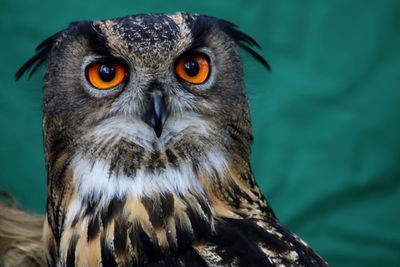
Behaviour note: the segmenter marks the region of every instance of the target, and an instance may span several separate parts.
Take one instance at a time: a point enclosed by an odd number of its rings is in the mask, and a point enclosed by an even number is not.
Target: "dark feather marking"
[[[32,64],[32,68],[28,77],[29,78],[36,72],[39,67],[47,61],[47,57],[42,57],[41,59],[36,62],[34,66]],[[17,80],[22,76],[17,76],[19,74],[16,74],[16,81]]]
[[[223,263],[228,265],[233,263],[232,261],[236,259],[237,266],[243,266],[247,267],[252,266],[273,266],[261,250],[256,244],[256,241],[264,240],[267,243],[272,242],[274,247],[281,251],[281,247],[278,247],[280,242],[278,238],[270,234],[265,236],[265,231],[259,227],[253,222],[249,220],[242,220],[226,219],[226,223],[219,224],[217,228],[217,234],[213,239],[217,246],[217,252],[223,260]],[[268,237],[268,239],[264,238]]]
[[[111,50],[107,43],[107,41],[104,36],[101,32],[98,26],[93,24],[93,21],[87,20],[81,20],[83,21],[78,21],[70,23],[70,27],[72,31],[75,31],[82,36],[84,36],[89,42],[89,46],[93,52],[94,52],[100,55],[107,56],[111,56]]]
[[[59,233],[62,233],[63,231],[64,226],[64,222],[66,215],[66,213],[62,212],[63,208],[62,207],[63,202],[61,201],[63,200],[65,195],[65,191],[66,187],[63,187],[61,191],[60,197],[60,201],[59,202],[57,205],[55,217],[57,218],[56,221],[56,223],[60,224],[58,225],[58,229]]]
[[[223,185],[222,180],[220,176],[215,168],[211,167],[212,175],[214,183],[214,187],[216,187],[219,192],[220,192],[226,197],[230,200],[229,198],[231,194],[227,193],[229,192],[226,190],[230,188],[226,188],[224,184]]]
[[[119,151],[120,149],[122,154],[119,160],[120,164],[118,165],[122,165],[122,172],[128,176],[132,176],[131,177],[135,176],[136,172],[142,165],[144,154],[144,148],[141,147],[128,142],[125,140],[121,140],[119,144],[118,143]]]
[[[209,266],[207,264],[201,256],[191,247],[190,247],[185,250],[179,253],[171,255],[166,256],[161,259],[157,260],[158,261],[151,262],[146,266],[150,267],[183,267],[187,266],[196,267],[205,267]]]
[[[129,236],[132,244],[136,242],[139,249],[139,263],[136,265],[143,266],[161,266],[165,267],[168,266],[172,267],[181,266],[191,266],[195,267],[197,266],[202,267],[207,265],[200,255],[191,247],[186,246],[181,248],[180,250],[170,255],[164,255],[156,244],[152,243],[147,235],[142,228],[138,227],[136,231],[132,231]],[[189,238],[188,244],[191,242]]]
[[[183,159],[190,159],[188,148],[184,140],[185,139],[182,139],[175,143],[174,151],[178,158]],[[178,167],[180,166],[179,164]]]
[[[130,241],[133,247],[135,243],[138,249],[139,255],[139,262],[146,266],[150,260],[157,260],[161,258],[162,254],[160,249],[157,244],[153,243],[142,228],[140,227],[142,226],[137,226],[134,231],[131,232],[129,236],[130,237]]]
[[[272,266],[264,254],[256,244],[261,242],[270,250],[276,252],[279,256],[291,251],[296,251],[299,256],[298,261],[292,262],[280,256],[283,265],[319,266],[327,266],[326,263],[307,247],[303,245],[294,238],[293,234],[281,226],[274,220],[269,220],[269,224],[276,228],[278,232],[284,236],[281,238],[264,230],[253,221],[248,219],[244,220],[225,219],[225,223],[219,224],[216,231],[218,233],[209,240],[217,245],[217,252],[223,259],[225,264],[232,264],[231,260],[236,258],[238,266]]]
[[[101,249],[101,258],[102,266],[113,267],[115,266],[116,267],[117,265],[115,258],[115,257],[110,249],[107,245],[106,239],[104,234],[100,243]]]
[[[144,248],[142,248],[138,239],[138,235],[137,228],[141,226],[134,226],[129,233],[129,240],[132,247],[133,251],[136,251],[137,255],[137,261],[135,258],[135,263],[139,266],[144,266],[147,260],[144,253]]]
[[[71,158],[64,161],[62,167],[55,172],[47,172],[52,174],[48,176],[49,194],[47,200],[47,207],[49,222],[54,234],[56,242],[58,246],[61,238],[61,227],[65,218],[65,214],[60,212],[61,208],[62,201],[65,188],[63,181],[64,174],[71,161]],[[61,198],[60,195],[57,199],[53,196],[58,194],[59,191],[61,191]]]
[[[235,141],[241,145],[243,145],[243,140],[241,139],[245,137],[244,136],[237,132],[236,131],[228,130],[229,136]]]
[[[204,141],[200,139],[199,138],[198,143],[194,142],[187,148],[186,149],[186,158],[190,159],[190,162],[192,166],[195,176],[198,176],[199,168],[199,155],[201,155],[203,150],[202,147],[202,141]]]
[[[327,266],[326,262],[319,256],[309,247],[305,246],[301,243],[297,241],[293,234],[284,227],[275,221],[273,221],[269,223],[274,226],[279,232],[283,234],[283,235],[287,241],[293,245],[292,251],[293,250],[294,250],[298,253],[299,257],[298,263],[299,265],[310,266]]]
[[[266,231],[255,223],[255,221],[247,219],[248,220],[241,220],[227,219],[233,227],[240,229],[240,232],[244,233],[245,236],[253,238],[253,240],[257,241],[261,241],[265,243],[271,250],[281,253],[287,250],[286,244],[281,241],[279,237]]]
[[[129,49],[132,49],[133,44],[141,43],[144,39],[151,46],[157,44],[161,41],[165,39],[173,41],[177,39],[176,33],[179,32],[178,26],[177,25],[172,18],[164,14],[142,14],[138,15],[142,20],[140,24],[134,22],[136,16],[131,16],[114,19],[118,23],[112,27],[113,31],[122,36],[123,36],[127,43]],[[156,31],[150,31],[151,27],[148,26],[153,25],[156,23],[160,24],[159,25],[160,29]]]
[[[174,199],[172,194],[170,193],[164,193],[160,195],[161,208],[162,208],[165,219],[173,215],[174,209]]]
[[[245,50],[252,55],[252,56],[269,70],[271,69],[270,66],[266,60],[260,55],[251,48],[253,46],[260,48],[259,44],[250,36],[238,30],[237,29],[237,25],[234,24],[224,20],[219,19],[218,22],[220,29],[222,30],[229,36],[234,40],[237,45]]]
[[[78,236],[74,235],[75,236],[72,236],[70,241],[69,244],[68,253],[67,251],[66,266],[69,267],[75,267],[75,253],[76,245],[78,240]]]
[[[62,185],[62,179],[57,179],[56,181],[54,178],[51,184],[56,183],[58,183],[58,187],[61,190],[56,201],[54,201],[52,197],[51,197],[53,210],[52,217],[53,222],[52,229],[58,245],[61,238],[61,235],[63,231],[63,227],[66,214],[62,212],[63,208],[62,206],[64,197],[65,191],[67,187],[63,186]],[[52,192],[51,196],[53,195],[54,192]]]
[[[212,214],[209,203],[208,202],[206,199],[206,197],[201,197],[201,196],[197,194],[193,194],[194,198],[195,197],[199,204],[206,217],[209,221],[212,215]]]
[[[174,152],[169,149],[166,149],[166,154],[168,162],[175,167],[178,167],[179,165],[178,159],[177,157],[174,153]]]
[[[52,186],[52,190],[55,190],[57,195],[59,193],[57,191],[61,190],[60,199],[59,197],[58,203],[53,203],[53,209],[56,208],[55,210],[55,214],[57,214],[61,212],[61,206],[63,202],[61,201],[64,199],[64,195],[65,191],[67,188],[64,183],[65,181],[65,173],[69,166],[72,160],[71,156],[66,160],[65,160],[62,166],[59,171],[55,172],[52,173],[51,177],[52,181],[52,185],[56,187],[56,190]],[[66,213],[62,213],[63,215],[61,218],[61,225],[63,225]]]
[[[208,266],[207,264],[201,256],[191,247],[190,246],[180,258],[183,263],[182,266],[188,266],[190,265],[192,267],[204,267]]]
[[[89,220],[87,232],[87,241],[89,242],[93,240],[97,237],[100,232],[100,225],[99,216],[97,215],[95,216],[94,216]]]
[[[63,177],[64,173],[71,162],[72,161],[72,157],[68,157],[63,163],[63,164],[59,170],[55,172],[54,171],[50,172],[52,173],[52,178],[58,179],[59,180]],[[53,170],[54,166],[54,165],[57,161],[59,157],[59,155],[52,163],[51,169],[52,168]],[[59,154],[63,153],[65,151],[60,151]]]
[[[155,202],[153,198],[145,197],[143,197],[141,201],[147,212],[148,213],[149,219],[153,227],[157,228],[162,226],[162,222],[160,218],[163,215],[158,213],[157,207],[155,207]]]
[[[207,218],[198,214],[194,209],[189,206],[186,210],[186,212],[188,216],[192,226],[194,234],[198,237],[207,238],[211,237],[212,232],[211,225]]]
[[[231,202],[232,205],[237,208],[241,208],[240,207],[242,203],[241,197],[245,199],[250,203],[253,203],[253,201],[246,193],[241,190],[237,184],[232,184],[230,185],[230,189],[228,192],[229,197],[233,200],[233,203]]]
[[[194,240],[193,232],[188,229],[186,228],[188,227],[182,228],[181,226],[179,222],[180,221],[177,221],[176,226],[176,232],[177,246],[178,250],[181,250],[188,247],[192,242],[193,238]]]
[[[30,78],[40,66],[41,65],[46,61],[49,54],[56,39],[60,36],[63,31],[60,31],[53,35],[48,38],[38,45],[35,50],[37,53],[30,59],[16,72],[15,76],[16,80],[19,80],[25,73],[29,71],[29,69],[32,69],[27,77]]]
[[[165,167],[161,159],[160,158],[160,153],[159,151],[155,151],[155,152],[150,153],[150,158],[147,164],[147,167],[149,171],[153,171],[156,169],[161,169]]]
[[[98,205],[98,202],[95,201],[91,199],[84,199],[84,203],[88,203],[87,204],[85,208],[84,216],[93,215],[95,213],[97,205]]]
[[[256,187],[256,185],[254,179],[246,173],[242,173],[241,176],[242,180],[247,181],[249,184],[251,188]]]
[[[52,266],[50,267],[56,266],[56,258],[58,258],[58,251],[55,247],[53,242],[50,242],[49,247],[47,248],[49,253],[45,254],[49,256],[50,257],[46,257],[47,259],[47,263],[49,267]]]
[[[212,175],[210,176],[212,176],[214,181],[221,181],[221,177],[220,176],[215,168],[211,167],[211,171]],[[219,182],[219,187],[221,187],[220,183]]]
[[[50,226],[53,232],[54,238],[58,248],[58,245],[59,247],[61,235],[62,234],[58,233],[54,216],[55,216],[55,201],[53,197],[53,183],[52,179],[48,179],[48,184],[49,182],[48,188],[49,186],[49,192],[48,197],[46,201],[47,215],[48,213],[47,219]]]
[[[266,70],[271,70],[271,68],[267,61],[259,54],[256,52],[250,47],[242,43],[238,42],[237,41],[238,46],[242,48],[248,52],[250,54],[258,61],[268,69]]]
[[[109,178],[110,178],[114,170],[117,165],[118,162],[122,155],[122,153],[119,148],[118,150],[114,155],[111,160],[111,161],[109,169]],[[118,175],[118,171],[117,169],[116,175]]]
[[[49,152],[49,159],[48,168],[52,169],[57,161],[63,153],[69,153],[70,149],[68,148],[68,144],[67,139],[63,133],[64,132],[65,133],[66,132],[64,129],[59,131],[55,131],[51,133],[53,139],[49,146],[48,150]]]
[[[173,253],[177,252],[178,250],[178,246],[176,238],[176,235],[173,235],[172,232],[168,231],[167,232],[167,241],[169,246],[169,250]],[[176,230],[176,226],[174,226],[175,228]]]
[[[74,218],[71,224],[71,227],[75,227],[77,223],[78,223],[80,218],[79,214],[77,214]]]
[[[131,177],[133,177],[136,175],[136,171],[138,170],[141,165],[143,154],[141,153],[136,153],[136,156],[129,162],[130,164],[127,163],[123,165],[123,172],[127,175]]]
[[[188,50],[193,50],[201,47],[206,46],[205,37],[209,34],[211,21],[205,18],[207,17],[204,16],[199,16],[192,25],[191,30],[193,41],[191,45]],[[213,23],[216,19],[212,19]]]
[[[154,228],[160,228],[165,226],[166,220],[166,215],[163,209],[162,204],[153,199],[154,198],[143,197],[141,201],[147,212],[149,217],[149,219]]]
[[[107,226],[112,219],[117,215],[120,214],[124,205],[126,200],[125,198],[121,199],[117,198],[113,198],[110,203],[108,207],[108,209],[103,211],[101,217],[104,227],[108,227]]]
[[[119,217],[115,220],[114,231],[114,244],[115,252],[117,255],[121,255],[126,252],[127,244],[127,240],[128,228],[127,221],[123,218]]]
[[[245,137],[246,141],[251,142],[252,140],[252,136],[251,132],[247,131],[240,127],[239,127],[234,123],[230,123],[226,125],[231,128],[231,129],[237,133],[237,136]]]
[[[233,140],[235,145],[234,145],[230,147],[237,148],[245,146],[247,147],[247,145],[245,145],[242,139],[245,136],[240,135],[237,133],[230,131],[228,131],[229,135]]]

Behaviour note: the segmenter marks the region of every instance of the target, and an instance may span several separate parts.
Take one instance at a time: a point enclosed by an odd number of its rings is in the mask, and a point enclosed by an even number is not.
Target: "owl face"
[[[191,143],[194,138],[201,140],[206,146],[219,145],[224,138],[226,123],[232,120],[248,122],[248,107],[243,85],[241,65],[235,43],[230,37],[215,26],[211,28],[213,22],[197,16],[182,14],[172,15],[157,14],[131,16],[118,19],[95,22],[84,21],[73,24],[65,31],[59,35],[53,48],[49,63],[45,93],[45,118],[48,122],[51,113],[51,120],[63,125],[63,135],[74,142],[83,143],[95,143],[90,149],[103,150],[108,148],[122,140],[127,140],[147,150],[156,151],[181,141],[186,137]],[[85,150],[89,149],[87,145],[83,145]]]
[[[245,180],[251,179],[249,157],[252,138],[247,99],[244,88],[242,68],[237,48],[243,48],[268,69],[270,65],[250,47],[259,45],[250,36],[237,30],[235,24],[208,16],[179,13],[175,15],[157,14],[145,14],[101,21],[78,21],[42,42],[37,48],[37,54],[20,68],[16,75],[17,79],[31,68],[30,76],[47,60],[48,68],[45,77],[44,113],[43,126],[46,163],[49,180],[49,194],[53,191],[60,195],[65,188],[52,188],[51,180],[60,185],[71,184],[79,198],[80,203],[102,201],[100,206],[106,207],[113,198],[125,198],[130,195],[138,198],[164,192],[182,195],[193,191],[203,195],[209,184],[224,181],[227,187],[233,184],[232,175]],[[79,210],[71,213],[79,214]]]

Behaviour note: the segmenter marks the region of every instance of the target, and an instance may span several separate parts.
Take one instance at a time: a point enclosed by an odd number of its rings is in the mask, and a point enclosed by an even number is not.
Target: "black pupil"
[[[115,76],[115,68],[113,66],[109,65],[101,65],[101,67],[99,69],[99,76],[101,80],[105,82],[109,82],[113,80]]]
[[[187,75],[191,77],[192,77],[196,76],[199,72],[199,65],[197,61],[189,59],[189,60],[186,61],[184,65],[184,69]]]

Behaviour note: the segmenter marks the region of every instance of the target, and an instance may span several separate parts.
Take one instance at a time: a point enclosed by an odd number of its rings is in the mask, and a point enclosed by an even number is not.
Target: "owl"
[[[144,14],[100,21],[80,21],[71,23],[68,28],[53,35],[37,47],[37,54],[16,73],[17,80],[28,71],[32,75],[40,65],[47,62],[44,87],[43,126],[46,167],[48,178],[47,210],[43,232],[43,240],[48,266],[307,266],[327,266],[326,262],[303,241],[280,224],[256,183],[250,165],[250,147],[253,138],[239,49],[244,49],[268,69],[268,64],[252,47],[259,47],[253,38],[238,30],[234,24],[217,18],[196,14],[178,13],[174,15],[158,14]]]

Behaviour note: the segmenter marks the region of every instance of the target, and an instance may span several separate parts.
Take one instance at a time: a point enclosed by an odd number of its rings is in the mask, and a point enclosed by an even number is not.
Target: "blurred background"
[[[256,179],[283,224],[302,237],[333,266],[400,266],[400,2],[396,0],[366,1],[338,1],[240,0],[220,1],[208,0],[185,2],[176,0],[162,1],[140,1],[72,0],[68,1],[34,0],[17,1],[0,0],[0,188],[14,194],[21,206],[34,212],[45,214],[46,184],[41,127],[42,78],[43,70],[28,81],[24,78],[16,84],[13,73],[31,56],[36,45],[52,34],[66,27],[69,22],[84,19],[104,19],[138,13],[154,12],[173,13],[180,11],[207,14],[228,20],[240,26],[241,30],[254,37],[264,49],[260,52],[273,67],[270,73],[243,52],[246,84],[251,106],[255,140],[253,147],[252,161]]]

